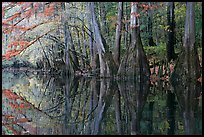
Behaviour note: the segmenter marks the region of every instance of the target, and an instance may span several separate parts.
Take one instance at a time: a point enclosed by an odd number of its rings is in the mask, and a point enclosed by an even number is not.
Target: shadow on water
[[[62,77],[55,76],[15,74],[11,73],[3,72],[2,79],[2,87],[3,91],[2,98],[2,134],[26,134],[49,135],[61,135],[80,134],[93,135],[122,134],[126,135],[133,134],[140,134],[144,135],[155,134],[202,134],[202,109],[198,102],[197,98],[201,91],[201,86],[190,83],[173,83],[173,87],[167,82],[160,81],[152,85],[149,81],[139,79],[134,81],[126,80],[128,81],[122,80],[115,81],[111,79],[86,78]]]

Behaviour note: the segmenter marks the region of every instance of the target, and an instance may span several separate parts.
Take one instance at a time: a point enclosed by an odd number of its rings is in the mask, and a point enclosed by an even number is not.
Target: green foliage
[[[144,46],[144,49],[147,56],[147,58],[151,64],[155,59],[157,62],[164,61],[166,60],[166,45],[167,44],[163,43],[158,46],[150,47],[148,46]]]
[[[196,34],[196,41],[195,42],[197,47],[203,47],[201,46],[202,44],[202,8],[201,10],[202,6],[200,2],[199,2],[195,4],[195,20]]]

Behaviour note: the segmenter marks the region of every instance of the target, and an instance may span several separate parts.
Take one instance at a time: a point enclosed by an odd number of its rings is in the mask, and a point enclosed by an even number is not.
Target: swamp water
[[[36,75],[25,73],[18,73],[2,72],[2,134],[17,134],[52,135],[68,135],[72,134],[81,135],[122,135],[140,134],[145,135],[170,135],[174,134],[177,135],[202,134],[202,96],[200,96],[202,88],[201,84],[197,82],[185,83],[177,83],[172,86],[170,82],[158,81],[152,84],[147,81],[115,81],[110,79],[88,78],[64,78],[57,76]]]

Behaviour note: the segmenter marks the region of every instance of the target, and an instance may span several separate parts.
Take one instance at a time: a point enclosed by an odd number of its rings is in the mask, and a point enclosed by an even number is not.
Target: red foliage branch
[[[42,35],[31,41],[25,45],[23,45],[20,47],[21,48],[17,50],[17,49],[8,50],[5,55],[4,53],[2,56],[3,61],[5,59],[9,60],[10,58],[15,56],[19,54],[33,44],[38,40],[44,36],[45,35],[49,33],[55,29],[51,29],[53,30],[50,30]]]
[[[6,96],[7,98],[11,100],[15,100],[16,101],[18,99],[22,100],[23,98],[18,96],[18,95],[14,93],[9,89],[4,89],[2,92],[2,94]]]
[[[2,30],[4,34],[10,34],[16,31],[19,33],[20,32],[24,32],[17,36],[19,38],[14,38],[13,42],[12,42],[6,46],[9,48],[10,48],[2,57],[3,61],[5,59],[9,60],[10,58],[15,56],[19,54],[27,48],[33,44],[39,39],[45,35],[52,31],[52,30],[49,31],[33,40],[29,42],[30,41],[23,40],[23,35],[27,32],[43,24],[51,22],[50,20],[39,23],[32,26],[26,26],[28,27],[21,25],[16,25],[20,22],[25,19],[28,19],[29,22],[29,18],[35,15],[35,16],[40,14],[40,12],[43,12],[43,16],[45,17],[50,16],[52,15],[54,11],[56,6],[62,4],[59,2],[54,2],[56,3],[50,2],[51,3],[41,2],[10,2],[3,4],[2,11],[4,12],[17,5],[21,6],[20,9],[20,11],[18,11],[8,18],[2,21]],[[16,24],[15,22],[13,26],[13,21],[16,21]],[[42,9],[44,10],[39,10]]]
[[[8,22],[13,20],[18,17],[20,17],[20,13],[21,14],[19,11],[18,13],[16,13],[10,17],[6,19],[6,20],[2,22],[2,26],[3,25]]]
[[[19,132],[12,127],[12,125],[4,125],[7,129],[11,130],[14,135],[20,135],[20,132]]]
[[[29,18],[37,14],[39,15],[40,12],[43,12],[44,16],[44,17],[51,16],[53,13],[57,4],[62,4],[59,2],[55,3],[49,2],[51,3],[39,2],[10,2],[8,3],[3,4],[2,11],[4,13],[9,10],[11,8],[16,6],[17,5],[21,6],[20,9],[20,11],[18,11],[11,16],[6,19],[2,21],[2,30],[4,34],[8,34],[12,33],[16,31],[19,33],[20,32],[24,32],[19,35],[11,43],[6,46],[9,48],[10,48],[3,56],[2,54],[2,59],[6,59],[9,60],[10,58],[19,54],[34,43],[39,39],[45,35],[52,31],[52,30],[49,31],[33,40],[29,42],[24,40],[22,40],[25,33],[41,25],[52,21],[44,21],[40,23],[36,24],[32,26],[28,26],[16,25],[20,22],[25,19],[28,19],[29,22]],[[44,10],[39,12],[39,11],[40,8]],[[13,21],[16,21],[16,24],[15,22],[13,26]],[[4,16],[6,14],[3,14],[3,15]],[[16,36],[17,35],[13,36],[16,37]]]

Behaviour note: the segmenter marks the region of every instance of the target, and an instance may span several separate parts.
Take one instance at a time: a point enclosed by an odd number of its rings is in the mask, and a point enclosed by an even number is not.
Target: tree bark
[[[173,72],[170,80],[176,94],[176,97],[179,103],[178,103],[180,107],[183,114],[185,134],[191,135],[195,135],[197,129],[195,125],[195,113],[196,115],[198,110],[197,110],[199,102],[198,98],[202,92],[202,84],[197,81],[200,76],[201,78],[201,69],[198,56],[197,49],[195,45],[195,8],[194,10],[195,3],[193,2],[187,2],[186,7],[185,31],[184,38],[183,47],[183,51],[181,55],[179,57]]]
[[[174,47],[175,41],[175,23],[174,18],[175,18],[174,14],[174,10],[175,6],[174,7],[174,2],[168,2],[167,9],[167,19],[169,28],[168,31],[168,35],[167,50],[167,58],[168,62],[170,62],[172,58],[174,60],[176,58],[175,55]]]
[[[103,35],[105,35],[109,33],[107,27],[106,14],[107,14],[106,11],[106,3],[104,2],[99,2],[99,7],[100,9],[99,8],[100,12],[101,28],[101,31]]]
[[[186,15],[185,26],[185,30],[183,46],[183,50],[179,57],[177,62],[173,73],[172,74],[172,80],[177,79],[180,81],[182,78],[182,81],[188,80],[191,81],[196,81],[201,75],[201,69],[196,45],[195,44],[195,12],[194,8],[195,4],[194,2],[187,2]]]
[[[116,63],[117,67],[119,67],[120,61],[120,55],[121,47],[120,49],[121,45],[121,35],[122,25],[123,9],[123,2],[119,2],[118,7],[118,17],[116,29],[116,38],[114,51],[113,55],[115,63]]]
[[[110,75],[107,70],[109,70],[109,68],[106,62],[105,63],[104,54],[106,53],[107,47],[106,50],[104,46],[108,47],[104,44],[104,39],[102,38],[101,33],[99,29],[99,26],[96,19],[95,11],[94,6],[94,2],[90,2],[89,8],[90,12],[92,15],[92,20],[93,20],[92,24],[94,32],[94,36],[96,45],[97,45],[97,49],[99,57],[100,67],[100,75],[101,77],[105,77]]]
[[[67,4],[62,2],[61,6],[62,6],[63,11],[64,9],[64,14],[63,12],[62,16],[61,20],[62,18],[62,22],[64,26],[63,30],[64,28],[64,37],[65,49],[65,53],[64,51],[65,55],[65,73],[67,76],[71,74],[72,72],[70,61],[69,49],[68,38],[69,37],[68,34],[67,29],[68,31],[68,23],[66,19],[67,19],[66,5]]]
[[[140,35],[139,22],[137,15],[138,13],[137,4],[136,2],[132,2],[131,5],[131,26],[130,24],[131,32],[131,45],[127,52],[126,51],[126,55],[123,59],[118,71],[118,75],[123,76],[127,76],[125,75],[132,76],[133,76],[133,80],[134,79],[141,76],[149,76],[150,73],[149,66],[144,50],[142,44]]]
[[[149,37],[148,35],[149,41],[149,46],[156,46],[156,45],[153,39],[152,26],[153,22],[152,24],[153,20],[152,22],[153,18],[152,20],[153,16],[152,18],[153,14],[153,13],[152,9],[148,9],[148,29]],[[148,2],[149,8],[151,6],[150,2]]]
[[[87,14],[88,25],[89,33],[88,31],[89,37],[88,35],[89,39],[89,43],[90,55],[90,61],[91,63],[90,64],[93,72],[94,69],[95,71],[97,66],[96,64],[96,60],[97,54],[96,54],[97,52],[96,47],[94,45],[94,39],[93,32],[94,30],[92,26],[93,22],[92,24],[93,21],[92,16],[90,10],[90,6],[89,8],[90,4],[89,6],[90,3],[87,3],[87,9],[88,13]]]
[[[127,46],[129,45],[129,37],[130,33],[129,35],[128,24],[129,24],[128,19],[128,15],[127,17],[128,13],[127,11],[130,9],[128,9],[128,5],[126,1],[125,3],[125,9],[124,22],[124,28],[125,32],[124,37],[124,45]]]

